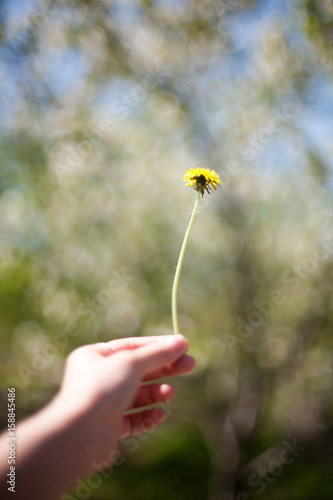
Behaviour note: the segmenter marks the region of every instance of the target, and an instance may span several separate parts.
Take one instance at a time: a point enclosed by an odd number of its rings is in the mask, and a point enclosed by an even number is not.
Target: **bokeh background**
[[[66,355],[78,345],[121,337],[171,332],[171,285],[181,243],[196,196],[180,179],[187,169],[199,166],[214,169],[221,177],[223,187],[201,201],[188,246],[180,282],[179,305],[181,331],[189,340],[198,364],[195,374],[173,381],[178,393],[169,410],[169,422],[159,429],[122,444],[123,459],[105,478],[93,477],[73,490],[71,498],[147,500],[328,499],[332,498],[333,448],[332,368],[333,290],[332,132],[333,128],[333,3],[329,0],[178,0],[1,1],[0,56],[0,335],[1,425],[5,428],[7,386],[17,387],[17,417],[24,417],[44,405],[57,391]]]

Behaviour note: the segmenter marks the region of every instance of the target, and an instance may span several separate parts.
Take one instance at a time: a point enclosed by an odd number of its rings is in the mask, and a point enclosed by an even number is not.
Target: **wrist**
[[[112,415],[106,412],[101,401],[88,401],[82,402],[82,399],[79,404],[66,394],[60,391],[49,406],[49,410],[52,412],[54,419],[58,418],[61,422],[61,426],[67,428],[68,433],[74,438],[77,455],[85,456],[86,470],[86,474],[96,470],[96,462],[103,463],[105,468],[108,461],[110,466],[116,452],[122,429],[120,423],[113,422]]]

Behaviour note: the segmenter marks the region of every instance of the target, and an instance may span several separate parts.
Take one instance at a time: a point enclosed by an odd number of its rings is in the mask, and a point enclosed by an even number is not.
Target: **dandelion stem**
[[[192,213],[186,232],[184,238],[182,246],[180,252],[177,265],[173,283],[172,294],[172,315],[174,335],[175,334],[179,333],[178,319],[177,312],[177,296],[179,279],[185,252],[189,236],[200,199],[200,191],[198,193]]]

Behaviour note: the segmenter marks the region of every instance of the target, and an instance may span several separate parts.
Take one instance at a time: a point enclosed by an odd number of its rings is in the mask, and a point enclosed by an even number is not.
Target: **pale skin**
[[[160,425],[166,418],[165,413],[158,407],[158,403],[168,402],[173,398],[174,390],[169,384],[157,382],[161,377],[185,374],[192,371],[195,365],[194,359],[186,353],[189,342],[181,335],[165,335],[163,336],[130,338],[83,346],[72,352],[68,358],[62,383],[58,394],[46,407],[17,425],[16,430],[17,437],[16,488],[15,494],[9,492],[6,475],[9,468],[8,464],[7,431],[0,436],[0,498],[14,498],[20,500],[31,498],[35,500],[56,500],[77,485],[76,478],[84,479],[90,474],[111,465],[121,438],[147,430],[146,424],[149,420],[149,430]],[[157,404],[155,408],[142,410],[134,414],[126,413],[134,409],[142,408],[152,404]]]

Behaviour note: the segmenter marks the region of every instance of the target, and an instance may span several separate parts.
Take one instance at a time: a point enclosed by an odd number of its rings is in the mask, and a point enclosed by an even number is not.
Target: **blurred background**
[[[178,394],[167,410],[170,418],[160,429],[122,443],[123,460],[104,478],[91,478],[73,490],[71,498],[142,500],[168,500],[331,499],[333,464],[332,345],[333,320],[333,207],[332,203],[333,57],[333,3],[329,0],[165,0],[57,0],[2,0],[0,14],[0,312],[1,427],[6,427],[7,386],[17,388],[17,416],[21,418],[43,406],[57,391],[66,355],[78,345],[121,337],[171,333],[171,288],[179,251],[196,195],[181,179],[185,171],[199,166],[217,171],[223,186],[201,200],[189,242],[180,281],[179,298],[180,326],[199,365],[194,374],[173,381]]]

